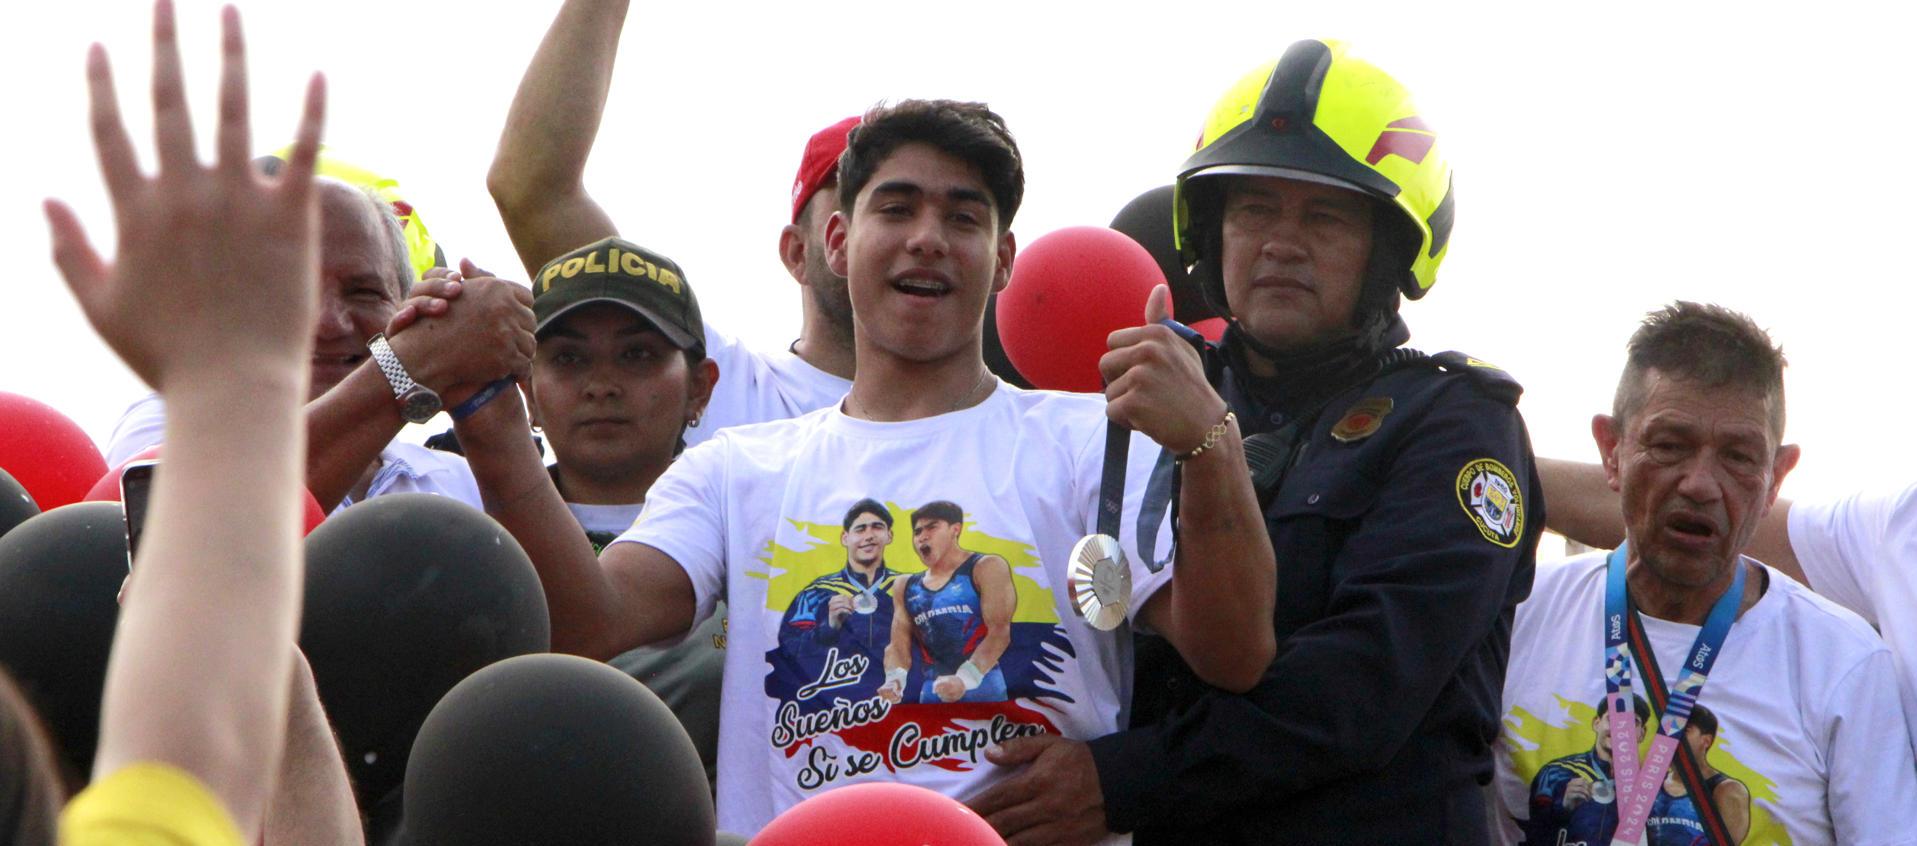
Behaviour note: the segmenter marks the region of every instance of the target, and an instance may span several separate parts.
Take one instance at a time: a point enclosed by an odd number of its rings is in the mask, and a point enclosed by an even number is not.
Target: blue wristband
[[[471,416],[506,389],[514,384],[512,378],[502,378],[487,385],[478,392],[447,413],[456,422],[461,421]]]

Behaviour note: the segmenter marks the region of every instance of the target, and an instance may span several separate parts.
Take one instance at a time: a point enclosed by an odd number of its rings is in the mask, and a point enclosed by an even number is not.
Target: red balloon
[[[42,512],[81,500],[91,483],[106,471],[105,462],[97,446],[78,425],[55,409],[30,398],[0,391],[0,458],[0,468],[8,472],[34,499]]]
[[[1216,343],[1222,341],[1225,332],[1229,324],[1224,318],[1213,317],[1194,322],[1189,326],[1206,339]]]
[[[121,478],[127,466],[137,461],[158,458],[162,448],[156,445],[133,456],[126,462],[101,476],[86,495],[85,500],[121,502]],[[310,492],[302,489],[302,535],[308,534],[324,520],[326,515]]]
[[[984,819],[960,802],[926,788],[891,782],[871,782],[847,786],[812,796],[780,815],[751,840],[749,846],[810,846],[827,842],[841,846],[892,846],[897,843],[927,846],[1004,846],[1004,842]]]
[[[1166,282],[1152,254],[1128,236],[1109,228],[1080,226],[1062,229],[1042,236],[1018,251],[1008,288],[996,297],[997,329],[1007,355],[1017,370],[1037,388],[1096,393],[1104,388],[1096,363],[1108,349],[1107,338],[1113,330],[1144,325],[1144,307],[1151,289]]]
[[[84,497],[84,501],[103,501],[120,502],[122,498],[121,491],[121,479],[126,467],[134,462],[158,458],[161,447],[156,445],[137,453],[125,462],[109,471],[104,472],[92,486]]]

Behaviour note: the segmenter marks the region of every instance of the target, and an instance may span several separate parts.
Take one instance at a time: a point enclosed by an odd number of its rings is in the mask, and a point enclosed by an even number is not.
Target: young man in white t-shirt
[[[1531,596],[1518,610],[1503,697],[1505,736],[1499,747],[1493,821],[1504,843],[1604,842],[1629,833],[1633,842],[1917,844],[1907,816],[1917,805],[1917,772],[1887,649],[1866,623],[1783,574],[1741,554],[1797,458],[1797,448],[1783,444],[1782,355],[1749,319],[1719,307],[1680,303],[1653,314],[1633,337],[1612,413],[1592,420],[1609,485],[1621,494],[1627,542],[1614,553],[1597,552],[1539,568]],[[1622,713],[1607,734],[1592,727],[1613,717],[1586,704],[1632,693],[1649,699],[1660,715],[1646,726],[1676,739],[1673,756],[1647,755],[1637,766],[1641,779],[1623,782],[1616,758],[1638,761],[1638,744],[1619,744]],[[1592,808],[1570,792],[1576,779],[1537,778],[1546,768],[1605,741],[1614,744],[1608,759],[1589,758]],[[1630,786],[1649,784],[1647,813],[1636,832],[1617,831]],[[1704,707],[1678,719],[1686,690]],[[1656,781],[1659,766],[1681,781]]]
[[[600,656],[683,634],[725,597],[730,615],[718,796],[722,828],[755,832],[786,808],[823,789],[874,779],[905,781],[968,797],[1004,774],[983,755],[999,741],[1038,732],[1088,739],[1120,728],[1129,692],[1129,634],[1095,630],[1079,618],[1066,579],[1068,559],[1076,539],[1096,531],[1108,415],[1184,458],[1176,570],[1165,559],[1169,528],[1135,516],[1160,449],[1143,438],[1131,439],[1118,543],[1131,557],[1128,615],[1170,639],[1208,682],[1238,691],[1253,685],[1276,651],[1270,624],[1275,573],[1233,420],[1219,402],[1179,394],[1185,385],[1203,385],[1195,352],[1168,327],[1128,330],[1101,364],[1111,384],[1108,402],[1080,395],[1020,391],[995,383],[980,357],[986,296],[1006,285],[1016,244],[1008,228],[1024,188],[1019,155],[1000,118],[976,103],[907,101],[868,114],[841,161],[841,206],[826,227],[832,267],[847,276],[858,332],[859,374],[844,404],[792,420],[734,428],[682,456],[653,488],[639,523],[595,561],[579,533],[563,530],[564,506],[541,469],[514,401],[487,408],[460,424],[490,510],[525,545],[546,587],[556,649]],[[843,566],[840,522],[848,505],[869,496],[889,505],[940,499],[968,503],[966,545],[1007,560],[1018,595],[1002,659],[1007,701],[892,704],[879,697],[839,699],[834,684],[882,673],[880,655],[847,654],[806,684],[768,672],[784,610],[813,578]],[[1167,292],[1159,290],[1147,311],[1162,317]],[[902,549],[887,559],[916,570]],[[802,714],[820,696],[831,706]]]

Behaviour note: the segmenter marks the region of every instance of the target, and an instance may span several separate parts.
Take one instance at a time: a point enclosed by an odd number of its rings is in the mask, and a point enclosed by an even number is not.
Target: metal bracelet
[[[1208,430],[1203,443],[1188,453],[1178,456],[1177,461],[1182,462],[1190,461],[1216,446],[1229,430],[1230,425],[1235,421],[1235,415],[1232,411],[1228,410],[1221,421]]]

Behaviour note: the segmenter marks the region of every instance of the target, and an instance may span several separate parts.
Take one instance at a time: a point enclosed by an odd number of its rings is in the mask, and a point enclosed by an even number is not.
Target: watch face
[[[442,409],[442,400],[436,393],[423,387],[416,387],[403,398],[402,415],[409,423],[423,423],[428,421]]]

